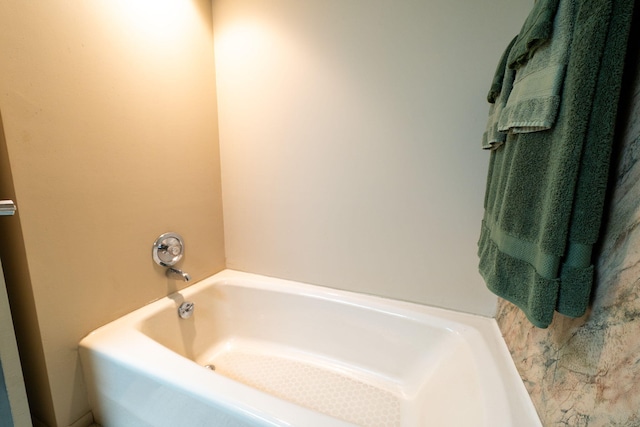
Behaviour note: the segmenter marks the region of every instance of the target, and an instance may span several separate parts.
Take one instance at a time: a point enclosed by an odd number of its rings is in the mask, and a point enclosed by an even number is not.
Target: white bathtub
[[[105,427],[161,426],[292,426],[309,427],[368,426],[452,426],[522,427],[541,426],[493,319],[227,270],[131,313],[89,334],[80,344],[80,355],[95,420]],[[186,320],[178,317],[177,308],[184,300],[195,302],[194,316]]]

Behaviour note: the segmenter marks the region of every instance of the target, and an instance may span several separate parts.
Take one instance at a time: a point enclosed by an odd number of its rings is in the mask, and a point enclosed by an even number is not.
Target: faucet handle
[[[158,264],[164,267],[174,266],[182,257],[184,253],[184,245],[182,237],[178,233],[169,232],[163,234],[157,238],[152,247],[152,256],[154,261]]]
[[[173,240],[168,244],[163,243],[158,246],[158,251],[166,252],[167,253],[173,256],[177,256],[181,254],[182,250],[182,246],[181,246],[180,242],[175,242],[177,241]],[[164,239],[164,241],[170,240],[168,239]]]

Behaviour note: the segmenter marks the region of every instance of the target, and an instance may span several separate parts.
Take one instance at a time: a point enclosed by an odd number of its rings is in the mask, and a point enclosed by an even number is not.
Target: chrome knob
[[[195,306],[194,302],[190,302],[186,301],[181,304],[178,309],[178,313],[180,318],[185,319],[190,318],[193,314]]]
[[[165,233],[158,237],[154,243],[152,249],[152,256],[154,261],[158,264],[164,267],[174,266],[182,257],[184,253],[184,245],[182,237],[178,233],[168,232],[170,233]]]

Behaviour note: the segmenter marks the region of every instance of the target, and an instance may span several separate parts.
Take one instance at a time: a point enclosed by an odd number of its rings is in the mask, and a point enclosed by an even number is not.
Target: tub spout
[[[192,279],[188,273],[182,271],[182,270],[171,267],[169,267],[166,271],[167,278],[168,277],[173,278],[177,278],[186,282],[188,282]]]

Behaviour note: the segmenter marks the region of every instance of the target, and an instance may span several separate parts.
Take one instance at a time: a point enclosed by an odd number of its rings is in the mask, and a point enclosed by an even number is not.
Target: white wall
[[[449,0],[215,0],[214,21],[227,267],[492,316],[496,299],[487,289],[477,271],[476,243],[479,234],[488,154],[479,149],[488,109],[485,98],[496,64],[505,46],[518,31],[533,2],[529,0],[497,0],[475,1]]]

